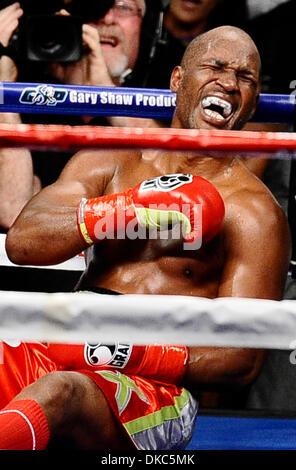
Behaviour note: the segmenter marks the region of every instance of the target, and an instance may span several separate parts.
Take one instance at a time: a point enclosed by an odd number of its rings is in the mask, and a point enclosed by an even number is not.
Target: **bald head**
[[[229,43],[233,42],[235,44],[240,43],[242,48],[256,61],[259,73],[260,75],[261,67],[261,62],[258,50],[253,40],[246,32],[239,28],[231,26],[222,26],[210,30],[196,37],[188,46],[183,57],[181,64],[183,68],[189,67],[194,61],[198,57],[202,55],[211,48],[223,42],[229,46]]]
[[[189,45],[184,54],[181,66],[175,67],[171,79],[171,90],[177,93],[177,103],[173,121],[173,126],[188,128],[202,128],[241,129],[254,113],[259,99],[260,91],[260,76],[261,62],[257,48],[250,36],[241,29],[230,26],[223,26],[209,31],[195,38]]]

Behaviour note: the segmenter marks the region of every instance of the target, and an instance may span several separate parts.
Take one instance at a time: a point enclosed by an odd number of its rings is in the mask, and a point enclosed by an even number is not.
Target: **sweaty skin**
[[[89,151],[79,153],[69,162],[56,183],[44,189],[29,202],[8,233],[6,248],[11,261],[18,264],[43,265],[60,263],[88,248],[77,230],[76,209],[82,197],[89,198],[123,191],[147,179],[164,174],[185,173],[202,176],[214,184],[224,199],[226,214],[222,232],[213,240],[196,251],[183,251],[183,240],[107,240],[94,245],[86,251],[86,269],[79,283],[78,288],[104,287],[122,293],[187,295],[212,298],[221,297],[243,297],[281,299],[290,257],[290,242],[288,224],[281,209],[265,186],[248,170],[240,159],[227,155],[216,158],[190,153],[155,151]],[[247,34],[236,28],[221,27],[204,34],[191,43],[180,67],[176,67],[172,74],[171,89],[177,93],[177,103],[172,128],[240,129],[255,111],[260,91],[260,59],[255,46]],[[244,385],[253,380],[260,368],[264,355],[263,351],[244,349],[191,347],[190,352],[190,365],[184,382],[206,388],[229,385]],[[224,119],[206,113],[201,103],[207,96],[214,96],[231,103],[231,113]]]

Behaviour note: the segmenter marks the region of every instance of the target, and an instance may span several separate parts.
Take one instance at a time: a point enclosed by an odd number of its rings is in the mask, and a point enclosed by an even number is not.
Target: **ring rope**
[[[296,133],[275,132],[231,131],[213,130],[146,128],[124,128],[96,126],[77,126],[18,124],[16,125],[0,124],[0,147],[23,147],[43,151],[50,150],[65,150],[98,149],[132,148],[136,149],[151,148],[179,151],[246,152],[246,156],[252,156],[251,154],[265,153],[276,158],[290,158],[296,150]]]
[[[118,115],[132,117],[162,119],[171,119],[175,108],[176,100],[176,94],[167,89],[153,89],[118,87],[100,87],[30,83],[20,83],[0,82],[0,112],[9,112],[43,114],[63,114],[97,116],[114,116]],[[273,94],[261,94],[257,110],[252,120],[260,122],[294,123],[295,95]]]
[[[0,291],[0,310],[1,314],[0,337],[5,340],[18,339],[25,341],[43,341],[77,343],[87,341],[91,343],[103,342],[128,341],[135,342],[135,337],[138,344],[154,342],[206,346],[264,348],[288,350],[296,348],[296,302],[292,300],[275,301],[262,299],[228,298],[209,299],[189,296],[163,295],[128,295],[116,296],[90,293],[50,293],[12,292]]]

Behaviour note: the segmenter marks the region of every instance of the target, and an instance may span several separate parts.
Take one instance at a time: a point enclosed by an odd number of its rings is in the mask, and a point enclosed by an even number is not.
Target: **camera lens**
[[[59,50],[62,46],[62,38],[60,38],[61,32],[58,30],[58,34],[54,34],[50,25],[46,24],[45,26],[36,28],[36,29],[32,35],[32,41],[36,44],[38,44],[38,48],[44,52],[50,54]]]
[[[61,62],[72,62],[80,59],[82,52],[82,26],[81,22],[78,18],[55,15],[43,16],[36,15],[27,17],[26,38],[27,49],[26,54],[28,60],[50,62],[54,61]]]
[[[70,44],[69,45],[68,35],[65,30],[58,29],[54,31],[51,24],[46,23],[38,26],[32,33],[31,39],[34,46],[35,51],[38,51],[44,56],[48,55],[49,57],[53,55],[58,56],[63,53],[63,51],[69,48]]]

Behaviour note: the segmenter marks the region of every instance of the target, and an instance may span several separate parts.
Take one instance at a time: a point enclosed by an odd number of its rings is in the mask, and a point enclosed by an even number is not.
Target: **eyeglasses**
[[[112,8],[111,8],[117,16],[123,17],[134,16],[142,16],[142,12],[140,8],[138,8],[134,1],[130,0],[115,0],[115,2]]]

